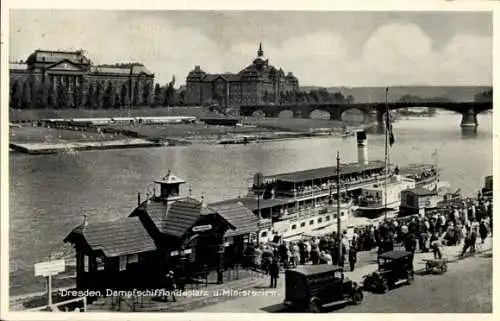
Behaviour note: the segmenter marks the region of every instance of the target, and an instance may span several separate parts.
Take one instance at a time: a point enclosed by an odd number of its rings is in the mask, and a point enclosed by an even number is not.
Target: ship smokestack
[[[360,164],[367,165],[368,163],[368,156],[367,137],[366,133],[363,129],[363,131],[357,131],[356,134],[357,141],[358,155],[358,161]]]

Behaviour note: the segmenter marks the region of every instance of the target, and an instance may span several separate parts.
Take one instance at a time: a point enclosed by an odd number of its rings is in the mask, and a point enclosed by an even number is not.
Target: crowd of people
[[[377,224],[355,228],[352,235],[348,238],[347,231],[343,231],[340,238],[334,233],[321,237],[313,237],[296,241],[253,245],[248,246],[245,252],[248,266],[259,268],[274,275],[279,267],[287,268],[294,267],[300,264],[333,264],[344,266],[348,261],[350,270],[354,270],[357,260],[357,252],[362,251],[370,251],[377,248],[379,254],[385,252],[393,250],[396,245],[402,246],[409,252],[433,252],[436,259],[442,258],[442,247],[463,244],[462,255],[468,252],[475,253],[477,241],[483,242],[492,230],[492,199],[479,196],[475,198],[452,198],[442,203],[440,207],[427,213],[404,217],[385,220]],[[340,245],[341,241],[342,253],[339,253]]]

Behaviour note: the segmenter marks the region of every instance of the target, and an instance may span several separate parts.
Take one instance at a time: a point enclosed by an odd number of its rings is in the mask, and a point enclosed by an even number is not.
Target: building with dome
[[[257,56],[250,65],[246,67],[238,73],[209,74],[202,70],[200,66],[196,66],[188,75],[186,79],[185,102],[188,105],[200,105],[208,103],[216,103],[222,106],[233,107],[247,105],[279,104],[281,95],[287,92],[299,91],[299,81],[290,71],[287,75],[281,68],[279,69],[269,64],[269,60],[265,58],[261,43],[258,48]]]

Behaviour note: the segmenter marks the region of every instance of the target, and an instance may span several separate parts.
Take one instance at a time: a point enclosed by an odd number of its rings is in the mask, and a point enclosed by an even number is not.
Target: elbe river
[[[14,294],[31,290],[34,284],[33,263],[45,261],[51,252],[63,251],[63,239],[73,228],[82,222],[83,214],[87,214],[90,222],[106,221],[128,215],[137,204],[137,192],[146,193],[148,188],[152,190],[152,181],[161,178],[171,169],[173,173],[187,181],[183,190],[187,196],[188,188],[192,188],[192,196],[198,198],[202,195],[210,202],[244,195],[254,174],[259,171],[269,174],[336,165],[336,151],[340,150],[341,162],[357,162],[357,150],[355,138],[324,137],[231,146],[213,145],[194,145],[190,146],[79,152],[75,154],[66,154],[33,156],[21,154],[10,154],[10,256],[11,280],[10,287]],[[464,135],[459,126],[461,114],[442,112],[431,118],[400,119],[394,125],[395,144],[391,149],[391,163],[402,165],[421,162],[430,163],[437,162],[441,170],[442,180],[449,182],[452,190],[460,188],[464,194],[474,194],[482,187],[485,176],[492,174],[492,114],[486,113],[478,116],[479,125],[477,135]],[[384,135],[368,134],[368,158],[384,160]],[[43,284],[43,280],[37,280],[38,285]],[[437,157],[432,155],[437,149]]]

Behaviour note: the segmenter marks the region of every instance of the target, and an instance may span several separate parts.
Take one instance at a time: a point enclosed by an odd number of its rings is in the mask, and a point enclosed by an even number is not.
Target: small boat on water
[[[349,131],[344,131],[342,135],[342,138],[346,139],[346,138],[355,136],[356,134],[355,132]]]
[[[238,137],[236,138],[223,140],[219,141],[219,144],[224,145],[244,144],[245,145],[253,142],[257,142],[258,141],[257,137],[245,136],[243,137]]]

